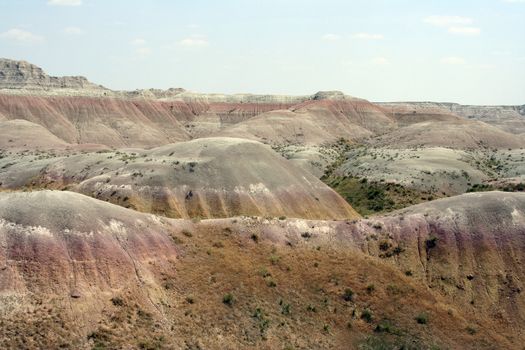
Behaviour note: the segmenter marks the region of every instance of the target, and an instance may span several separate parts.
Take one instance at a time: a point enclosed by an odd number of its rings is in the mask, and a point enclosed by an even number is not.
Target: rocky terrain
[[[522,349],[525,338],[525,254],[525,118],[523,106],[469,106],[429,102],[374,103],[333,90],[305,96],[199,94],[182,89],[114,91],[92,83],[81,77],[52,77],[28,62],[0,59],[0,348],[14,349]]]
[[[42,91],[63,90],[63,92],[80,90],[88,92],[103,94],[107,89],[102,86],[91,83],[86,78],[81,76],[69,77],[55,77],[47,75],[41,68],[25,61],[20,61],[5,59],[0,59],[0,90],[5,89],[11,91]]]
[[[521,194],[474,194],[438,201],[370,220],[338,222],[251,218],[244,217],[196,222],[170,219],[143,214],[70,192],[39,191],[27,193],[4,193],[0,195],[0,237],[2,244],[2,341],[3,347],[89,348],[138,347],[167,348],[174,347],[229,348],[250,347],[273,348],[344,348],[350,345],[363,349],[382,347],[475,349],[484,348],[519,348],[524,336],[523,271],[525,197]]]
[[[208,218],[244,215],[297,217],[311,219],[349,219],[358,217],[357,213],[336,193],[314,176],[295,167],[263,144],[250,140],[230,138],[204,138],[186,142],[172,144],[149,150],[134,149],[130,150],[67,153],[33,152],[6,152],[0,159],[0,189],[5,190],[37,189],[46,188],[76,191],[99,199],[140,211],[158,214],[174,218]]]

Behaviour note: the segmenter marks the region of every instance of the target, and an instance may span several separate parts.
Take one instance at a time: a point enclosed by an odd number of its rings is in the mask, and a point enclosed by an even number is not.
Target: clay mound
[[[525,142],[521,136],[511,134],[488,124],[482,122],[458,119],[443,121],[430,121],[413,123],[405,127],[400,128],[375,139],[371,143],[378,146],[382,146],[399,148],[421,146],[449,147],[456,149],[502,148],[519,148],[524,146]]]
[[[380,104],[381,107],[388,112],[397,122],[400,127],[406,126],[423,122],[457,122],[464,119],[444,108],[439,107],[432,103],[419,103],[417,104]]]
[[[333,96],[333,92],[326,97],[322,92],[316,94],[312,100],[306,101],[293,107],[292,110],[300,114],[311,114],[320,119],[336,119],[342,124],[348,123],[359,126],[375,134],[379,134],[384,133],[395,128],[395,120],[386,113],[385,110],[373,104],[366,100],[343,95],[343,94]]]
[[[150,215],[142,214],[71,192],[42,191],[29,193],[0,193],[0,239],[4,248],[0,253],[1,278],[0,291],[3,305],[8,301],[11,305],[9,312],[21,312],[39,299],[45,299],[47,295],[57,295],[66,300],[72,298],[81,300],[71,309],[72,313],[86,311],[85,317],[75,320],[79,327],[89,325],[91,320],[90,311],[101,310],[96,301],[105,300],[111,291],[134,289],[134,293],[146,298],[141,289],[149,278],[153,270],[162,270],[178,257],[175,248],[158,219]]]
[[[7,121],[0,121],[0,148],[20,148],[43,149],[57,149],[66,147],[68,144],[51,133],[46,129],[40,125],[23,120],[11,120]]]
[[[226,138],[206,138],[182,143],[172,144],[148,151],[136,150],[69,155],[11,155],[0,160],[0,164],[5,167],[0,170],[0,182],[4,188],[14,189],[31,187],[60,189],[67,188],[110,202],[142,211],[176,218],[203,217],[228,217],[240,215],[279,216],[326,219],[351,218],[358,216],[352,208],[337,194],[314,176],[298,168],[261,143],[242,139]]]
[[[521,267],[525,260],[525,193],[486,192],[453,197],[415,206],[394,214],[389,218],[385,218],[384,231],[393,236],[408,253],[403,259],[398,259],[398,264],[404,268],[409,268],[426,281],[431,288],[450,298],[455,299],[460,306],[475,314],[481,319],[495,319],[521,340],[525,339],[525,300],[522,295],[525,287],[525,270]]]
[[[341,138],[354,141],[361,140],[395,128],[395,121],[384,114],[382,109],[367,101],[344,96],[337,98],[326,98],[322,96],[315,99],[316,94],[312,99],[296,105],[286,110],[272,111],[239,123],[219,133],[224,136],[239,136],[275,145],[291,144],[296,145],[319,145],[333,142]]]
[[[523,300],[507,291],[521,287],[523,244],[523,233],[508,220],[498,240],[487,240],[495,233],[478,225],[442,232],[435,226],[424,226],[436,220],[422,208],[416,207],[402,219],[398,216],[355,222],[256,219],[248,218],[209,220],[196,223],[164,219],[135,212],[73,193],[44,191],[28,193],[0,193],[0,272],[2,279],[0,298],[4,306],[0,342],[4,348],[47,348],[140,347],[175,348],[193,343],[203,348],[279,348],[282,343],[292,342],[306,348],[346,349],[350,343],[358,348],[369,348],[379,344],[386,348],[412,347],[424,349],[434,347],[457,349],[519,348],[523,340],[522,318],[506,319],[510,314],[519,316]],[[490,218],[503,219],[525,213],[524,198],[487,198],[487,203],[495,200],[499,210]],[[500,289],[486,289],[485,273],[500,270],[509,277],[497,281]],[[441,222],[449,229],[461,221],[448,214]],[[450,284],[449,275],[461,277],[463,291]],[[434,246],[425,249],[430,233],[439,236]],[[469,208],[484,215],[494,208],[483,206]],[[493,296],[507,298],[493,305],[485,301]],[[459,297],[446,293],[442,286],[458,290]],[[505,266],[495,259],[485,260],[489,255],[504,258]],[[441,203],[436,209],[441,211],[448,205]],[[491,311],[501,305],[497,315]],[[411,268],[411,277],[403,272]],[[475,306],[467,302],[472,296]]]
[[[43,126],[56,136],[68,143],[90,143],[116,147],[130,146],[141,147],[151,147],[182,140],[187,140],[189,136],[181,123],[181,115],[192,115],[191,111],[185,106],[177,106],[171,104],[145,100],[135,101],[112,98],[78,97],[53,97],[0,95],[0,113],[8,119],[24,119]]]
[[[316,222],[290,221],[285,230],[277,223],[269,223],[263,230],[275,240],[294,245],[322,246],[328,244],[362,251],[396,267],[410,278],[418,281],[435,295],[444,298],[442,302],[449,304],[449,314],[471,315],[477,321],[469,326],[473,329],[496,329],[510,344],[498,343],[501,348],[520,348],[525,336],[525,300],[522,295],[525,288],[525,271],[523,267],[525,260],[525,193],[486,192],[461,195],[417,205],[389,214],[355,222]]]
[[[340,218],[357,217],[357,215],[345,201],[315,177],[295,167],[265,146],[257,142],[230,138],[208,138],[170,145],[152,150],[145,157],[118,170],[118,174],[112,172],[86,180],[77,185],[74,190],[102,199],[130,206],[139,210],[178,218],[199,217],[228,217],[240,215],[279,216],[310,218]],[[122,198],[127,198],[126,203],[122,202]]]
[[[459,115],[469,119],[474,119],[482,121],[495,126],[507,132],[515,134],[521,134],[525,133],[525,105],[517,106],[472,106],[452,105],[452,109]]]
[[[389,111],[397,119],[411,119],[410,114],[416,114],[420,116],[425,114],[434,116],[432,118],[439,118],[444,116],[453,114],[468,119],[479,120],[499,128],[507,132],[515,134],[520,134],[525,133],[525,106],[486,106],[464,105],[453,103],[415,102],[400,102],[398,103],[379,103],[377,104]]]
[[[394,183],[420,191],[428,191],[432,193],[454,195],[464,193],[474,184],[480,184],[494,176],[491,172],[492,168],[484,169],[481,164],[486,164],[490,162],[491,153],[486,154],[440,147],[430,147],[409,149],[387,148],[372,148],[361,147],[350,150],[346,155],[346,159],[334,172],[335,176],[352,176],[360,179],[365,178],[370,182]],[[516,164],[512,169],[521,170]]]

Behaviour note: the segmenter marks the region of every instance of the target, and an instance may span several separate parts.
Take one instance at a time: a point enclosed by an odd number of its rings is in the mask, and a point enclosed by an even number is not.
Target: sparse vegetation
[[[371,323],[373,319],[373,315],[371,311],[369,309],[365,309],[361,314],[361,319],[369,323]]]
[[[410,205],[416,204],[422,201],[421,196],[421,192],[404,187],[399,184],[367,181],[367,178],[358,178],[347,176],[324,175],[321,179],[348,201],[348,203],[362,215],[367,215],[395,210],[404,208]],[[376,229],[381,229],[379,222]]]
[[[346,301],[348,302],[353,300],[354,292],[349,288],[348,288],[344,290],[342,298]]]
[[[111,301],[114,306],[118,306],[120,307],[125,305],[123,304],[125,304],[123,299],[119,297],[113,297],[111,300]]]
[[[181,231],[184,236],[189,237],[189,238],[193,236],[192,232],[186,229],[184,229]]]
[[[421,313],[417,315],[416,318],[415,318],[418,324],[427,324],[428,320],[428,315],[425,313]]]
[[[234,302],[234,298],[233,294],[229,293],[228,293],[223,296],[222,301],[223,303],[229,306],[232,306]]]
[[[432,236],[425,240],[426,249],[429,250],[435,248],[437,245],[439,238],[435,236]]]

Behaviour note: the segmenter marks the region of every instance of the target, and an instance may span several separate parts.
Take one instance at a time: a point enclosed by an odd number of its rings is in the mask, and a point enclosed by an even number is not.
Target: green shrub
[[[434,236],[430,236],[425,242],[427,250],[434,248],[437,246],[438,238]]]
[[[422,313],[418,315],[417,314],[416,318],[415,318],[418,324],[427,324],[428,320],[428,315],[426,313]]]
[[[234,298],[233,294],[229,293],[228,293],[223,296],[223,303],[229,306],[232,306],[234,302]]]
[[[474,327],[470,326],[469,325],[466,329],[466,330],[469,334],[474,335],[476,332],[477,334],[477,330]]]
[[[369,323],[372,322],[373,318],[373,314],[372,313],[369,309],[365,309],[362,313],[361,315],[361,319],[362,319]]]
[[[124,304],[125,304],[123,299],[119,297],[113,297],[111,300],[112,304],[115,306],[124,306]]]
[[[344,300],[348,302],[353,300],[353,297],[354,293],[350,288],[346,288],[342,296]]]

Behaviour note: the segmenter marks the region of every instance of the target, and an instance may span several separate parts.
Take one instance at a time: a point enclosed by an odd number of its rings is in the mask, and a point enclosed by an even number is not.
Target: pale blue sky
[[[199,92],[309,94],[321,90],[341,90],[348,94],[376,101],[417,100],[446,101],[475,104],[525,104],[525,0],[221,0],[140,0],[0,0],[0,57],[27,60],[40,66],[53,75],[85,75],[91,80],[113,89],[157,88],[180,87]]]

